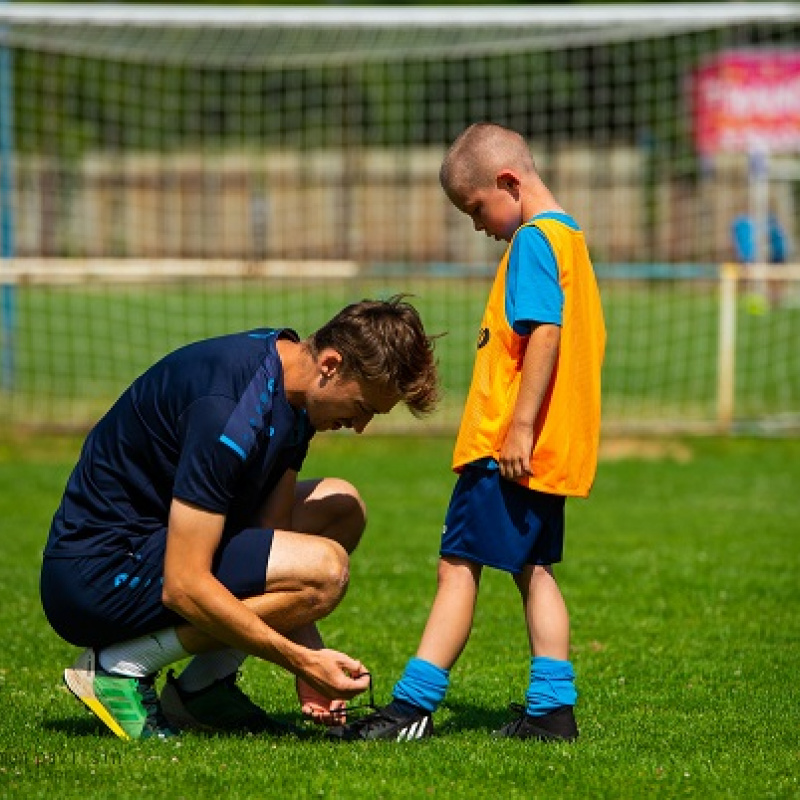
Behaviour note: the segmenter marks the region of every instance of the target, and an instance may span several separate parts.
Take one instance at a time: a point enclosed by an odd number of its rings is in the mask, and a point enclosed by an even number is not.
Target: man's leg
[[[286,636],[309,646],[322,646],[322,641],[313,624],[328,614],[339,604],[346,590],[349,577],[347,554],[357,546],[366,523],[365,508],[356,490],[347,482],[336,479],[322,479],[297,483],[292,519],[293,531],[275,531],[266,569],[265,594],[243,600],[266,623]],[[170,717],[187,725],[192,719],[181,711],[193,708],[201,726],[209,729],[234,728],[252,730],[272,729],[276,725],[235,686],[236,673],[247,654],[231,648],[217,649],[220,644],[188,626],[179,629],[179,635],[189,650],[198,653],[176,681],[169,679],[162,699]],[[316,695],[298,679],[298,694]],[[237,709],[236,713],[225,713],[223,721],[215,708]]]
[[[107,673],[98,663],[96,650],[87,647],[80,655],[73,665],[64,671],[64,681],[72,693],[82,702],[118,737],[125,740],[151,738],[168,739],[178,732],[164,717],[155,689],[155,674],[143,677],[136,677]]]
[[[255,530],[245,532],[251,540],[233,538],[228,544],[235,543],[221,558],[223,569],[230,554],[229,573],[234,573],[229,588],[235,588],[235,573],[244,569],[257,571],[260,558],[262,592],[243,601],[268,623],[286,635],[325,616],[339,604],[348,583],[348,556],[345,548],[355,548],[366,521],[363,504],[355,489],[343,480],[329,479],[298,483],[292,523],[301,525],[306,534],[281,531],[275,533]],[[163,718],[152,684],[160,669],[189,655],[199,653],[185,671],[187,692],[215,687],[215,695],[224,697],[223,707],[236,709],[236,720],[226,714],[225,729],[235,728],[237,719],[243,729],[274,730],[276,724],[235,687],[236,673],[246,654],[229,647],[187,624],[163,628],[97,650],[89,648],[64,675],[72,691],[122,739],[172,735],[174,731]],[[143,565],[137,562],[118,575],[120,597],[130,594],[139,616],[147,603],[153,605],[155,617],[171,617],[160,605],[159,575],[133,573]],[[168,681],[166,696],[174,695],[175,681]],[[124,626],[115,621],[113,628]]]
[[[366,527],[367,514],[365,505],[356,489],[349,482],[335,478],[326,478],[298,482],[295,493],[295,502],[292,517],[292,530],[303,533],[311,533],[329,538],[341,544],[350,555],[355,550]]]
[[[366,524],[366,515],[363,503],[355,488],[345,481],[333,478],[299,482],[296,489],[291,531],[275,530],[265,569],[265,592],[243,600],[259,617],[284,635],[326,616],[336,607],[344,595],[349,579],[349,554],[357,546]],[[191,626],[185,625],[178,628],[179,637],[189,652],[201,654],[222,648],[218,641]],[[247,559],[248,552],[232,555],[232,561]],[[232,563],[227,572],[235,572],[238,564]]]
[[[99,663],[99,647],[88,647],[64,673],[65,684],[114,734],[123,739],[168,738],[176,733],[163,717],[154,686],[155,676],[162,663],[179,659],[187,655],[176,635],[174,627],[167,627],[174,618],[160,605],[161,567],[134,553],[117,553],[107,559],[44,559],[42,571],[42,595],[44,608],[53,627],[64,639],[79,645],[107,643],[124,631],[129,631],[131,638],[124,648],[104,648],[106,663]],[[149,629],[151,633],[140,635]]]

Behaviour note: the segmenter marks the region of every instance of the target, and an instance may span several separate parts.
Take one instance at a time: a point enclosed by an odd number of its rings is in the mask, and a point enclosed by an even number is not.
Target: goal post
[[[751,210],[752,176],[747,152],[738,146],[737,110],[767,95],[740,70],[751,54],[778,58],[787,71],[776,94],[775,141],[789,143],[769,160],[775,171],[800,151],[791,131],[800,131],[800,7],[792,3],[623,4],[608,6],[323,7],[189,6],[0,3],[0,271],[3,371],[0,393],[0,426],[87,427],[134,377],[162,354],[192,339],[259,325],[288,325],[307,335],[345,304],[369,296],[410,293],[432,333],[448,332],[437,342],[445,393],[444,409],[425,424],[452,432],[470,380],[476,326],[503,246],[475,234],[468,219],[451,207],[438,184],[438,169],[447,146],[469,123],[488,118],[523,133],[546,183],[585,232],[601,285],[609,335],[603,382],[604,426],[608,432],[796,430],[800,427],[800,325],[797,268],[789,264],[766,268],[767,284],[779,289],[767,314],[753,313],[745,295],[753,269],[724,267],[734,259],[731,223]],[[790,180],[771,190],[790,239],[798,241],[797,199]],[[416,430],[400,413],[384,429]]]

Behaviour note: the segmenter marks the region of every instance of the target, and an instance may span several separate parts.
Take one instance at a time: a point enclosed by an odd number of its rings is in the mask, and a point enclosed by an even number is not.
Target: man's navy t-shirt
[[[292,330],[262,329],[198,342],[175,351],[150,368],[129,387],[88,436],[78,462],[69,479],[62,502],[53,519],[45,555],[51,557],[102,555],[123,549],[135,553],[152,533],[165,529],[173,497],[211,512],[226,515],[226,532],[253,525],[255,512],[287,469],[299,471],[314,433],[305,413],[290,406],[284,394],[282,366],[276,347],[277,338],[299,339]]]

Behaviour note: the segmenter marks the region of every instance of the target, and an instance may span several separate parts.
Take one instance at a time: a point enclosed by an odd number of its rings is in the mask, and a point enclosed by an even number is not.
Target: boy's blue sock
[[[567,705],[572,706],[576,704],[577,694],[574,683],[575,675],[571,662],[554,659],[547,657],[532,657],[531,661],[529,686],[526,695],[526,712],[532,716],[541,716],[559,707]]]
[[[414,657],[408,662],[401,678],[394,687],[393,694],[395,702],[424,709],[430,712],[435,711],[443,699],[449,685],[449,671],[441,668],[428,661]]]

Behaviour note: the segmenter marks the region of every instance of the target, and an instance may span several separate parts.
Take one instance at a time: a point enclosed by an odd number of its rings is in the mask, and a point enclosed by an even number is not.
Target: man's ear
[[[496,175],[496,184],[498,189],[511,193],[516,199],[519,194],[520,180],[517,174],[511,170],[503,169]]]
[[[326,348],[320,354],[318,358],[318,367],[323,378],[330,379],[334,377],[341,369],[342,359],[341,355],[335,350],[331,348]]]

